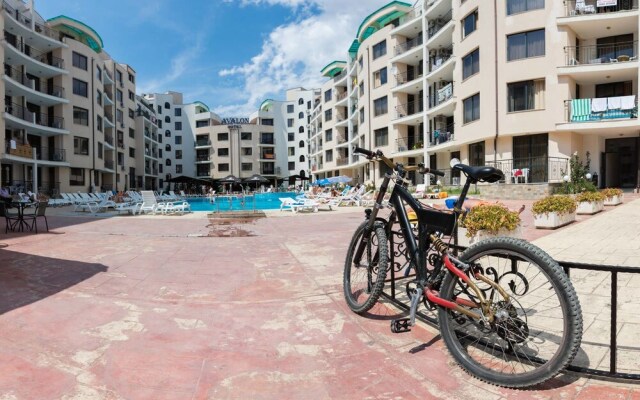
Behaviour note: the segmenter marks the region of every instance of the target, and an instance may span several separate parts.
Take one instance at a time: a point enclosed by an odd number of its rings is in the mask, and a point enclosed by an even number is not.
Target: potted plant
[[[500,236],[521,237],[520,224],[521,220],[518,212],[509,210],[506,206],[499,204],[482,204],[472,208],[463,220],[462,224],[467,230],[466,234],[472,244],[489,237]]]
[[[565,195],[555,195],[546,197],[537,201],[533,204],[532,211],[534,218],[534,223],[536,228],[549,228],[554,229],[568,224],[575,221],[577,203],[572,197]]]
[[[605,198],[604,201],[604,206],[615,206],[621,204],[623,199],[623,193],[621,189],[615,188],[606,188],[601,191]]]
[[[599,212],[604,209],[604,204],[605,196],[600,192],[583,192],[576,195],[576,201],[578,202],[577,211],[578,214],[594,214]]]

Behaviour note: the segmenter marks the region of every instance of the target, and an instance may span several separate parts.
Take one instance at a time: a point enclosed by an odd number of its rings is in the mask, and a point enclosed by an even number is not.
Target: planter
[[[540,228],[553,229],[569,224],[575,221],[576,217],[576,213],[566,213],[559,215],[555,212],[550,212],[546,214],[540,214],[534,215],[534,223],[536,228]]]
[[[594,214],[600,212],[604,209],[604,203],[601,201],[597,202],[579,202],[578,205],[577,210],[577,214],[588,215]]]
[[[622,195],[618,196],[617,195],[609,198],[605,198],[604,203],[605,206],[616,206],[620,204],[622,204],[623,200]]]
[[[477,232],[474,236],[470,238],[470,244],[476,243],[484,239],[496,237],[507,237],[522,238],[522,231],[520,225],[514,230],[507,230],[506,228],[502,228],[495,234],[489,232],[485,230],[481,230]]]

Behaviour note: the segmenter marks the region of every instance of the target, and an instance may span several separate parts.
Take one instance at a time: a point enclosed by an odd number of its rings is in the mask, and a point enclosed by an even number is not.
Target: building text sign
[[[249,118],[223,118],[221,122],[222,125],[234,125],[249,124]]]

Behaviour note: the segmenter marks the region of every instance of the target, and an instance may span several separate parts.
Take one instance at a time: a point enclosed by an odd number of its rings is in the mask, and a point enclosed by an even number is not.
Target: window
[[[610,62],[620,56],[625,56],[634,57],[635,55],[633,34],[623,34],[625,35],[620,35],[598,38],[596,42],[597,57],[606,62]]]
[[[128,110],[128,114],[129,118],[132,118],[133,119],[135,115],[134,110],[129,108]]]
[[[178,122],[180,121],[176,122],[175,123],[175,130],[179,131],[182,130],[182,122]]]
[[[304,104],[304,100],[303,98],[299,98],[298,103],[299,105],[303,105]]]
[[[181,116],[182,116],[182,109],[180,108],[176,108],[174,112],[174,115],[178,117]]]
[[[294,123],[294,119],[290,118],[291,119],[287,119],[287,127],[293,127]]]
[[[325,141],[327,142],[332,141],[332,129],[329,129],[325,131]]]
[[[241,151],[243,156],[251,156],[252,154],[252,148],[250,147],[244,147],[240,149],[242,150]]]
[[[244,171],[252,171],[253,168],[253,164],[251,163],[242,163],[241,166],[241,170]]]
[[[225,157],[229,156],[229,148],[219,148],[218,150],[218,154],[219,156],[223,156]]]
[[[252,140],[252,133],[250,132],[241,132],[241,140]]]
[[[295,162],[290,162],[292,161],[288,162],[288,170],[290,171],[295,170]]]
[[[388,110],[388,103],[387,96],[385,96],[378,99],[374,100],[374,116],[378,116],[380,115],[387,114]]]
[[[210,120],[206,119],[208,120],[202,120],[196,121],[196,128],[206,127],[210,125]]]
[[[128,93],[128,97],[131,101],[135,101],[135,96],[134,92],[133,92],[129,90]]]
[[[311,108],[311,101],[307,101],[307,109],[310,110]]]
[[[262,124],[263,125],[268,126],[272,126],[274,125],[273,120],[272,118],[264,118],[261,120]]]
[[[288,132],[288,141],[294,141],[295,139],[295,133],[293,132]]]
[[[171,131],[167,130],[165,132],[165,137],[171,137]]]
[[[299,133],[304,133],[304,128],[305,127],[301,126],[299,128]]]
[[[129,128],[129,137],[131,138],[135,138],[135,130],[131,128]]]
[[[329,150],[325,151],[325,161],[328,162],[332,162],[333,160],[333,152],[332,150]]]
[[[170,123],[171,121],[170,117],[169,116],[165,116],[164,120],[166,123]]]
[[[73,94],[85,97],[88,97],[88,86],[87,82],[74,78],[73,79]]]
[[[164,104],[164,108],[166,109],[170,109],[170,104],[169,102],[165,102]]]
[[[181,174],[182,172],[182,165],[180,164],[176,164],[175,166],[176,174]]]
[[[359,57],[358,62],[359,68],[362,69],[363,67],[363,57],[361,57],[363,56]]]
[[[74,139],[74,154],[79,155],[88,155],[89,153],[89,139],[87,138],[79,137],[75,136]]]
[[[165,151],[170,152],[171,150],[171,146],[170,144],[166,144],[165,149]]]
[[[116,100],[120,103],[122,104],[123,100],[123,92],[121,90],[117,89],[116,92]]]
[[[385,67],[375,72],[374,73],[374,88],[380,87],[381,86],[387,83],[387,68]]]
[[[305,143],[304,140],[300,140],[299,142],[299,146],[300,148],[304,148],[305,147]]]
[[[73,111],[73,120],[75,124],[87,126],[89,125],[88,121],[89,111],[86,109],[74,106]]]
[[[293,104],[289,104],[288,106],[287,104],[287,113],[293,113],[294,111],[294,106]]]
[[[507,60],[509,61],[532,57],[543,56],[545,55],[545,32],[544,28],[539,30],[531,31],[507,36]]]
[[[384,128],[378,129],[374,131],[375,145],[377,147],[387,146],[388,144],[388,128],[386,127]]]
[[[116,119],[119,123],[123,124],[124,118],[123,119],[123,114],[122,110],[116,110]]]
[[[86,71],[88,67],[86,66],[88,65],[87,61],[87,57],[78,53],[74,51],[72,53],[72,63],[74,67],[81,69]]]
[[[123,81],[123,76],[121,71],[117,70],[115,71],[116,73],[116,80],[120,83],[124,82]]]
[[[174,143],[177,145],[181,145],[182,143],[182,136],[175,136],[174,139]]]
[[[100,82],[102,82],[102,69],[100,67],[96,67],[96,79]]]
[[[176,150],[175,153],[175,159],[182,159],[182,150]]]
[[[299,162],[303,163],[304,161],[305,163],[305,157],[306,156],[302,155],[299,157]]]
[[[229,170],[229,164],[227,163],[220,163],[222,164],[218,164],[218,170],[222,172],[228,172]]]
[[[85,170],[81,168],[70,168],[70,185],[75,186],[81,186],[85,184],[85,179],[84,174]]]
[[[485,166],[485,149],[484,142],[479,142],[475,143],[469,145],[469,166]]]
[[[532,80],[510,83],[508,85],[508,112],[531,110],[540,109],[544,108],[545,86],[545,82],[544,78],[539,80]]]
[[[544,0],[506,0],[507,11],[507,15],[510,15],[520,13],[537,9],[542,9],[545,7]]]
[[[97,104],[102,105],[102,93],[100,91],[96,91],[96,100]]]
[[[360,123],[364,123],[365,117],[364,107],[362,108],[361,108],[359,112],[360,114]]]
[[[298,118],[300,119],[304,119],[304,114],[305,113],[301,112],[298,114]]]
[[[96,125],[97,130],[101,132],[103,131],[103,120],[101,116],[97,116]]]
[[[157,105],[157,112],[158,114],[162,114],[162,109],[161,105]]]
[[[171,166],[171,159],[166,159],[165,164],[167,166]]]
[[[327,109],[329,110],[325,110],[324,114],[324,118],[325,122],[328,121],[332,120],[332,109]]]
[[[156,122],[156,125],[160,128],[162,128],[162,120],[158,119]]]
[[[98,142],[97,151],[98,155],[97,153],[98,158],[102,159],[103,157],[103,144],[100,142]]]
[[[475,50],[463,57],[463,80],[479,72],[479,49],[475,49]]]
[[[324,96],[324,101],[325,103],[331,101],[332,97],[332,89],[328,89],[330,90],[325,91]]]
[[[469,14],[464,18],[462,22],[462,37],[465,38],[477,29],[478,13],[478,9]]]
[[[131,83],[135,83],[135,76],[133,74],[129,73],[128,74],[128,79]]]
[[[288,156],[295,156],[295,147],[288,147]]]
[[[386,44],[386,40],[383,40],[373,46],[373,58],[374,60],[382,56],[386,55],[387,51]]]
[[[476,120],[480,118],[480,94],[478,93],[474,95],[467,98],[463,101],[463,122],[468,123]]]
[[[135,158],[135,148],[131,147],[129,149],[129,157],[134,158]]]
[[[226,132],[222,133],[218,133],[217,136],[217,140],[220,141],[228,141],[229,139],[229,134]]]

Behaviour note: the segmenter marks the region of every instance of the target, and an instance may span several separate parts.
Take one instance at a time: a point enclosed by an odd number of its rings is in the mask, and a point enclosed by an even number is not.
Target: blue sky
[[[318,87],[324,81],[319,73],[320,69],[332,60],[343,59],[360,23],[367,16],[389,0],[168,0],[139,1],[125,0],[97,1],[77,0],[36,0],[35,9],[46,19],[65,14],[86,23],[101,35],[107,52],[118,61],[131,65],[137,72],[138,93],[174,91],[184,92],[186,102],[201,100],[223,116],[249,116],[265,98],[284,98],[285,89],[300,86],[309,88]]]

